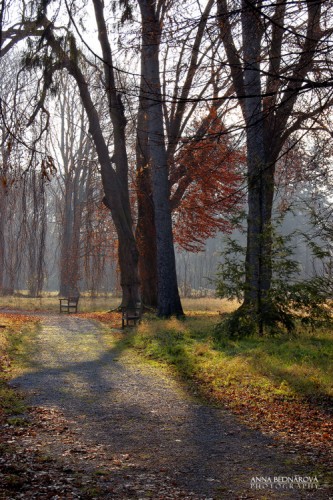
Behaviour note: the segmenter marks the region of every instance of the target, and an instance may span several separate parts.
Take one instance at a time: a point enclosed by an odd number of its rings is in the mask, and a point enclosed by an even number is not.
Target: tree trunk
[[[248,196],[248,215],[245,292],[244,305],[255,311],[258,315],[260,331],[264,319],[268,292],[270,288],[272,275],[272,239],[271,224],[274,178],[274,169],[266,163],[264,140],[264,127],[261,92],[260,59],[262,32],[257,11],[251,3],[244,0],[242,14],[244,69],[244,88],[246,97],[243,109],[246,123],[247,133]]]
[[[313,113],[313,108],[308,115],[303,111],[295,116],[292,125],[288,124],[293,113],[298,96],[305,90],[302,84],[308,73],[313,71],[313,63],[318,54],[317,50],[320,39],[325,33],[321,27],[321,10],[322,2],[305,2],[300,6],[302,22],[302,27],[306,27],[306,36],[300,34],[297,54],[291,54],[288,66],[283,55],[289,48],[285,34],[292,17],[286,18],[287,14],[294,16],[293,10],[285,0],[276,4],[274,13],[270,19],[263,16],[261,0],[242,0],[241,16],[242,50],[238,48],[230,7],[227,0],[217,0],[217,11],[221,35],[227,56],[234,87],[242,110],[246,125],[248,172],[248,224],[246,266],[246,282],[244,309],[258,315],[260,332],[263,332],[263,324],[279,321],[281,318],[269,298],[272,276],[272,230],[271,225],[274,188],[274,176],[275,166],[284,144],[288,137],[301,126],[302,122]],[[267,63],[265,73],[261,73],[260,61]],[[262,44],[264,32],[269,33],[269,37]],[[318,114],[323,108],[320,100],[320,105],[315,109]],[[265,82],[264,99],[261,91]],[[261,74],[265,75],[261,82]]]
[[[45,188],[43,179],[39,177],[35,170],[31,170],[28,186],[32,200],[32,211],[26,225],[29,226],[28,241],[28,272],[29,294],[32,297],[39,297],[43,289],[45,274],[45,266],[44,262],[45,254],[46,222]]]
[[[102,144],[102,135],[99,124],[97,129],[95,120],[90,112],[90,130],[94,139],[101,166],[102,180],[107,204],[110,208],[113,220],[117,231],[119,242],[119,263],[121,275],[121,283],[123,294],[122,305],[126,305],[130,302],[140,302],[140,286],[138,263],[139,255],[134,235],[128,184],[128,158],[126,146],[126,119],[120,93],[117,93],[111,48],[107,34],[107,28],[103,11],[104,5],[102,0],[93,0],[97,25],[99,33],[99,39],[103,55],[105,81],[109,107],[109,112],[113,127],[114,137],[114,158],[116,179],[113,174],[113,170],[108,156],[106,143]],[[87,91],[81,87],[83,94],[80,89],[82,97]],[[115,200],[115,190],[117,195]]]
[[[1,213],[0,220],[0,294],[3,295],[4,283],[4,279],[5,257],[5,237],[4,230],[5,232],[6,209],[6,192],[4,186],[0,182],[0,215]]]
[[[139,251],[139,269],[141,285],[142,303],[148,307],[157,308],[158,303],[157,290],[157,259],[156,236],[153,196],[152,189],[151,166],[150,158],[148,130],[148,118],[147,109],[148,103],[146,98],[149,91],[149,87],[147,79],[147,67],[149,60],[145,52],[145,46],[148,36],[149,24],[142,23],[142,36],[143,42],[141,62],[141,76],[139,102],[139,107],[137,121],[137,129],[136,152],[137,173],[136,180],[138,211],[138,219],[136,231],[136,239]]]
[[[139,251],[139,269],[141,288],[142,304],[151,308],[157,308],[158,301],[157,292],[157,263],[156,232],[150,171],[147,167],[143,169],[138,169],[137,178],[138,220],[136,230],[136,239]]]
[[[65,193],[64,202],[62,226],[63,229],[61,237],[60,273],[60,295],[66,297],[70,296],[73,285],[71,276],[72,262],[72,254],[71,250],[73,237],[73,220],[74,216],[72,203],[73,195],[73,182],[70,176],[66,176],[64,189]]]
[[[156,3],[145,0],[139,0],[143,26],[142,37],[142,58],[144,58],[143,66],[146,71],[145,78],[149,90],[146,94],[146,101],[148,122],[149,151],[151,163],[155,222],[156,228],[157,260],[158,290],[158,315],[162,317],[168,317],[172,315],[182,316],[183,312],[178,290],[173,239],[171,214],[167,156],[165,144],[161,88],[159,70],[160,23],[156,13]]]

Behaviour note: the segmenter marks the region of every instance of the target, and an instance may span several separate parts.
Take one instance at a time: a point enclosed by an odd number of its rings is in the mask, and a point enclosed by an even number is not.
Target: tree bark
[[[248,212],[246,270],[246,284],[244,301],[246,305],[252,304],[260,315],[263,296],[269,290],[271,273],[270,236],[271,204],[267,204],[267,186],[270,179],[266,167],[263,128],[263,117],[261,93],[260,58],[262,32],[258,15],[254,7],[255,2],[250,2],[243,1],[242,10],[243,51],[244,57],[244,89],[245,93],[244,116],[246,125],[248,180]]]
[[[136,239],[139,251],[139,272],[140,276],[142,301],[144,305],[156,309],[158,305],[157,284],[157,259],[156,236],[153,196],[152,189],[151,166],[149,149],[148,126],[148,103],[146,98],[149,91],[147,76],[147,65],[150,63],[146,53],[146,44],[148,43],[149,31],[149,24],[143,23],[142,28],[141,74],[139,101],[139,107],[137,121],[136,156],[136,181],[138,212],[138,218],[136,230]]]
[[[146,73],[145,77],[149,88],[145,98],[147,107],[149,148],[152,171],[152,179],[155,221],[156,229],[157,259],[158,289],[158,315],[162,317],[168,317],[172,315],[182,316],[183,312],[178,290],[173,239],[168,172],[168,166],[164,132],[161,87],[159,71],[159,49],[161,30],[160,24],[156,11],[156,1],[150,2],[146,0],[139,0],[139,4],[144,28],[142,42],[142,57],[146,59]]]
[[[151,90],[148,75],[150,61],[152,40],[150,31],[152,22],[147,17],[142,24],[141,75],[139,105],[137,128],[137,147],[136,151],[137,167],[138,213],[137,240],[140,254],[139,263],[143,303],[155,307],[157,303],[157,277],[156,232],[152,189],[150,156],[148,140],[148,108],[149,100],[147,96]],[[181,88],[180,94],[175,102],[177,102],[170,111],[169,119],[164,121],[168,140],[168,146],[166,150],[168,169],[174,158],[178,146],[189,93],[197,70],[201,44],[205,31],[210,12],[215,0],[208,0],[201,17],[188,60],[188,68],[185,80]],[[179,64],[177,69],[179,73],[183,55],[181,50]],[[147,7],[143,6],[148,16],[154,15],[152,7],[150,15]],[[175,73],[175,79],[178,80],[179,74]],[[175,207],[171,203],[171,210]],[[183,46],[187,46],[185,40]]]
[[[141,294],[143,306],[156,309],[158,304],[157,285],[157,259],[156,236],[155,220],[150,169],[145,167],[138,169],[136,183],[137,191],[138,213],[138,220],[136,230],[136,237],[139,253],[139,271],[141,286]],[[141,165],[137,160],[137,166]]]

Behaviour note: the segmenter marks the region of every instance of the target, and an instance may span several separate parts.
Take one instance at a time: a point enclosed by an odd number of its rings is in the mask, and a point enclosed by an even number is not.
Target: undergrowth
[[[33,343],[31,340],[37,329],[38,320],[33,319],[22,315],[2,314],[0,316],[0,418],[10,419],[14,415],[19,415],[25,411],[24,401],[19,392],[12,388],[8,383],[12,377],[20,372],[26,365],[28,361]]]

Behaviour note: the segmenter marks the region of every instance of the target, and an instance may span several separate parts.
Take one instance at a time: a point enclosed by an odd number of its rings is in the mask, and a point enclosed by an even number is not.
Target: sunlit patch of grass
[[[182,298],[182,304],[185,314],[192,316],[195,315],[202,315],[204,314],[209,316],[211,312],[214,314],[221,313],[229,313],[234,311],[239,305],[237,301],[229,301],[225,299],[221,299],[217,298],[208,297],[206,298]]]
[[[11,296],[4,296],[0,297],[0,307],[9,309],[33,311],[46,311],[59,312],[59,299],[58,292],[45,292],[41,297],[35,298],[29,297],[26,291],[21,291],[21,293]],[[236,301],[232,301],[211,297],[201,298],[183,298],[182,303],[185,314],[190,316],[205,315],[209,316],[221,313],[229,313],[235,310],[239,305]],[[121,299],[112,295],[100,295],[92,297],[87,293],[83,293],[80,297],[78,311],[82,313],[86,313],[100,311],[110,311],[115,309],[121,304]]]
[[[205,393],[214,393],[217,398],[220,392],[226,389],[237,392],[246,391],[268,399],[278,397],[333,397],[333,373],[331,361],[333,357],[333,333],[326,330],[319,331],[312,335],[308,332],[303,332],[300,336],[275,338],[249,338],[233,340],[224,338],[220,340],[215,338],[214,325],[218,320],[216,316],[210,317],[205,316],[190,317],[184,321],[173,318],[168,320],[145,319],[129,337],[128,342],[148,358],[168,364],[183,376],[192,380]]]
[[[25,410],[23,399],[19,393],[8,385],[8,382],[14,374],[16,375],[27,365],[33,344],[32,340],[37,328],[38,320],[20,315],[6,314],[0,314],[0,325],[2,326],[0,330],[0,415],[11,415],[20,414]]]

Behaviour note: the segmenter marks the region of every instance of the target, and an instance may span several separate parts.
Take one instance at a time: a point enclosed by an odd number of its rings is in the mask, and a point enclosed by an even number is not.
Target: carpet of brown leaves
[[[324,466],[333,470],[333,410],[331,401],[323,399],[315,401],[309,401],[298,399],[292,399],[276,398],[269,400],[249,392],[237,390],[232,391],[227,389],[222,393],[216,391],[215,398],[227,406],[246,424],[271,436],[285,447],[293,448],[315,463],[320,463]]]
[[[186,493],[161,477],[146,470],[135,475],[135,480],[131,474],[132,458],[129,454],[119,454],[110,457],[102,444],[92,445],[78,441],[79,429],[73,429],[74,422],[68,421],[58,409],[38,407],[30,409],[23,419],[13,424],[0,420],[0,499],[6,500],[23,499],[49,500],[78,499],[89,500],[103,498],[110,499],[153,498],[157,500],[192,500],[203,499],[202,496]],[[50,446],[56,453],[50,453]]]
[[[104,324],[111,328],[120,329],[121,327],[121,314],[118,312],[93,312],[89,313],[79,313],[76,315],[82,318],[94,320],[99,321]]]

